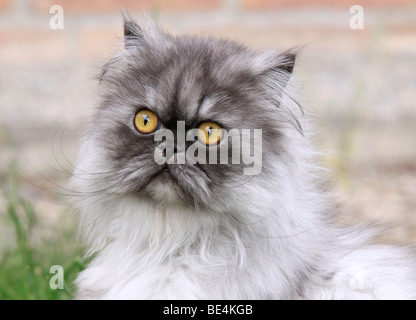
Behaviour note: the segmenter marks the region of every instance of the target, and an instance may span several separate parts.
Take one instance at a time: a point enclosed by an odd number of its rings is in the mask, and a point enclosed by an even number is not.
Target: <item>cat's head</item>
[[[100,76],[101,102],[91,122],[80,153],[79,167],[73,178],[81,177],[77,185],[88,184],[87,191],[132,196],[149,199],[160,204],[177,203],[217,210],[225,210],[234,203],[240,203],[252,194],[259,201],[259,190],[269,190],[281,173],[276,171],[277,166],[283,167],[293,161],[289,151],[293,136],[302,134],[296,103],[286,92],[295,62],[296,50],[289,50],[281,54],[254,51],[232,41],[188,36],[174,36],[151,24],[146,28],[142,28],[130,18],[125,17],[124,50],[116,54],[104,67]],[[190,147],[195,149],[187,154],[196,156],[200,161],[191,161],[185,156]],[[160,157],[175,162],[168,164],[160,162]],[[227,156],[220,152],[221,147],[229,150]],[[217,151],[217,156],[208,157],[210,151]],[[255,130],[260,133],[260,140],[256,139]],[[89,179],[82,179],[83,174],[88,174]],[[226,134],[232,131],[235,139]],[[178,163],[181,156],[185,163]],[[167,132],[172,134],[161,138]],[[201,149],[207,152],[204,156]]]

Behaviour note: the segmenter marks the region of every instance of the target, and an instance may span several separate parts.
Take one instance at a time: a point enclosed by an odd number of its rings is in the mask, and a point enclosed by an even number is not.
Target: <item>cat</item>
[[[186,36],[173,36],[153,23],[143,28],[124,13],[124,48],[106,63],[100,75],[100,101],[82,141],[76,168],[70,183],[75,191],[73,204],[79,214],[80,232],[86,247],[86,257],[92,257],[89,265],[75,279],[78,299],[416,299],[416,264],[412,249],[372,243],[375,232],[370,226],[340,227],[333,221],[337,211],[325,182],[325,172],[317,164],[317,153],[313,151],[308,120],[296,96],[296,86],[292,74],[299,49],[293,48],[276,55],[273,50],[257,52],[231,40]],[[261,141],[240,150],[261,149],[261,171],[252,175],[245,174],[248,163],[232,161],[232,153],[228,153],[228,163],[156,162],[156,153],[162,142],[155,137],[162,130],[179,133],[179,123],[186,132],[199,127],[202,137],[194,134],[180,148],[178,138],[174,138],[173,145],[162,150],[159,156],[176,160],[188,150],[192,141],[211,150],[230,145],[233,140],[222,137],[222,131],[235,129],[243,136],[242,129],[261,129]],[[249,136],[249,143],[256,142]]]

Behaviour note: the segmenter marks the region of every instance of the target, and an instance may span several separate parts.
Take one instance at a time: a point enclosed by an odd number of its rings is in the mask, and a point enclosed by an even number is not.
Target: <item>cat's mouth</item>
[[[172,164],[174,165],[164,165],[151,177],[149,182],[145,188],[148,194],[157,201],[168,202],[185,202],[194,205],[197,197],[203,196],[205,199],[208,192],[208,187],[205,181],[209,180],[204,172],[194,166],[178,165]]]

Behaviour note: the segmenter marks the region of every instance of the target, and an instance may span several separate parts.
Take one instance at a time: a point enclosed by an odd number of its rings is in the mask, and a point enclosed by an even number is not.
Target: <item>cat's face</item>
[[[262,184],[270,178],[271,163],[278,161],[284,152],[285,138],[283,132],[284,127],[297,125],[295,117],[281,106],[280,100],[293,68],[295,56],[294,52],[287,52],[276,57],[269,54],[253,52],[242,46],[230,41],[195,38],[186,36],[174,37],[153,26],[144,32],[133,20],[125,19],[125,48],[105,65],[101,76],[102,98],[101,103],[91,123],[84,152],[93,153],[97,171],[109,173],[97,175],[97,182],[105,185],[110,192],[149,198],[161,203],[177,202],[216,209],[230,198],[236,197],[241,185]],[[216,144],[207,146],[196,137],[186,142],[184,150],[174,149],[174,155],[184,152],[192,145],[199,143],[208,150],[213,148],[219,151],[221,146],[230,146],[226,163],[220,164],[220,152],[217,152],[218,163],[211,163],[207,155],[205,163],[159,164],[155,160],[155,150],[162,142],[155,139],[158,130],[170,130],[178,143],[178,120],[185,128],[185,132],[197,128],[203,123],[210,122],[227,131],[234,129],[241,133],[243,129],[251,129],[251,153],[257,147],[261,157],[260,170],[255,176],[244,175],[244,168],[260,164],[247,164],[240,158],[240,163],[232,163],[232,139],[222,139]],[[136,117],[140,110],[153,117],[149,133],[138,128]],[[261,129],[261,143],[254,141],[253,129]],[[243,145],[238,152],[242,153],[248,147]],[[145,125],[149,126],[147,116]]]

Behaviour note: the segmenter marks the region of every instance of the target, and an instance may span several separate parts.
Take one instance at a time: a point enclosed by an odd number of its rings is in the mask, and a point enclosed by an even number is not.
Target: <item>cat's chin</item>
[[[156,202],[162,204],[186,204],[187,202],[183,192],[174,176],[167,170],[163,170],[161,173],[154,177],[150,183],[145,187],[146,195]]]

